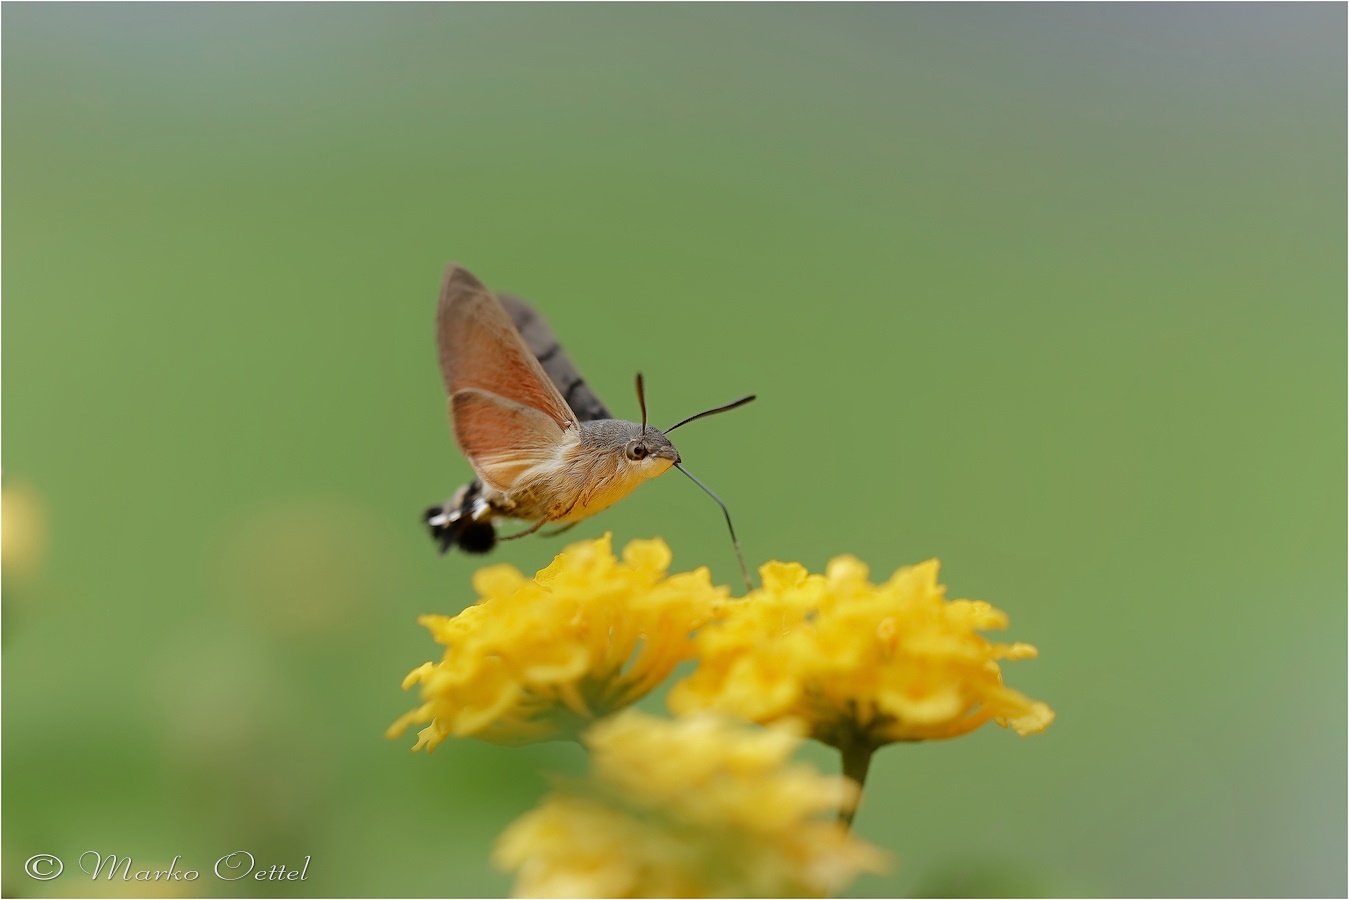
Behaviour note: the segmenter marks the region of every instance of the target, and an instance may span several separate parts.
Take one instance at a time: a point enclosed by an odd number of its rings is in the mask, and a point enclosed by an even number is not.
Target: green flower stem
[[[876,748],[871,743],[863,741],[854,741],[840,747],[843,775],[857,783],[859,790],[855,801],[839,810],[839,820],[846,828],[850,829],[861,799],[872,757]]]

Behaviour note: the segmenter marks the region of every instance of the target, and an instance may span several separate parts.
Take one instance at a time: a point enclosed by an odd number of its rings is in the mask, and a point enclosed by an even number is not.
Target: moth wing
[[[455,392],[450,399],[450,410],[456,439],[480,479],[488,486],[508,494],[523,474],[534,467],[557,463],[568,442],[567,436],[547,414],[505,397],[474,388],[467,388]],[[573,441],[579,437],[579,432],[572,431]]]
[[[525,301],[517,297],[504,294],[497,296],[530,352],[536,357],[558,391],[580,421],[612,419],[613,415],[591,390],[574,365],[544,318]]]
[[[461,391],[473,389],[490,393],[546,415],[561,431],[579,425],[578,420],[535,356],[526,345],[503,307],[487,288],[464,268],[452,264],[446,271],[439,303],[437,320],[440,367],[447,392],[452,399]]]

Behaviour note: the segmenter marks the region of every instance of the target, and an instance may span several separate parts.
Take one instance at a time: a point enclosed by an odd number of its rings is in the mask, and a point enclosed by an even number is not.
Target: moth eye
[[[641,444],[637,442],[630,442],[626,449],[626,455],[629,460],[642,460],[647,454],[647,449]]]

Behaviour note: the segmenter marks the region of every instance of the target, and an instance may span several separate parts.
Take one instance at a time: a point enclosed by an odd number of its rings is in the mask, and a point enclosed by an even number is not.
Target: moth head
[[[681,460],[678,451],[663,433],[654,428],[634,426],[633,432],[623,447],[623,454],[629,465],[638,467],[644,476],[649,477],[662,473]]]

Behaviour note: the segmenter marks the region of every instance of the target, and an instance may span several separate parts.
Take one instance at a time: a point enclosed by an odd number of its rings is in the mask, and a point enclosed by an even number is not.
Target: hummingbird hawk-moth
[[[727,507],[681,465],[681,456],[666,434],[700,417],[736,408],[754,399],[753,395],[690,417],[662,431],[648,425],[642,375],[636,376],[642,422],[617,420],[589,388],[542,317],[520,298],[494,294],[464,268],[451,264],[444,277],[437,314],[439,361],[455,438],[477,477],[456,491],[445,503],[427,509],[425,520],[442,553],[455,546],[468,553],[487,553],[500,541],[524,537],[553,522],[562,526],[557,534],[626,497],[641,482],[677,467],[711,496],[723,509],[742,572],[746,572]],[[530,523],[522,532],[498,537],[495,522],[502,517]]]

